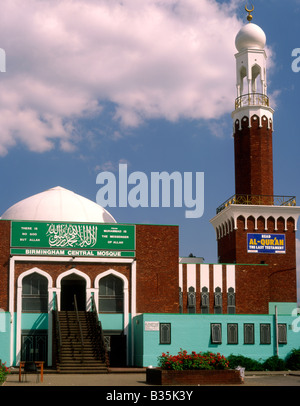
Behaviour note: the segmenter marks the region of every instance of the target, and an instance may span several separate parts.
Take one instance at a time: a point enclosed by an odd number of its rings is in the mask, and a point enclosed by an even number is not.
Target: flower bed
[[[181,349],[177,355],[170,355],[169,352],[163,353],[158,359],[158,365],[164,370],[224,370],[229,368],[229,362],[224,356],[219,353],[215,354],[210,352],[203,353],[201,352],[197,353],[193,351],[190,355],[186,351]]]
[[[7,376],[10,372],[9,368],[6,365],[6,363],[1,363],[0,361],[0,385],[2,385],[5,381]]]
[[[174,356],[164,352],[159,358],[159,368],[147,368],[146,373],[146,377],[147,383],[157,385],[179,385],[234,384],[241,384],[242,382],[240,371],[229,369],[229,364],[227,359],[219,353],[215,354],[210,352],[204,353],[199,353],[193,352],[189,354],[185,351],[181,350],[178,354]]]

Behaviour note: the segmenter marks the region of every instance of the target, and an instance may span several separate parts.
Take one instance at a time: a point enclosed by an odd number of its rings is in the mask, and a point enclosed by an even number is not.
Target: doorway
[[[67,311],[74,310],[74,295],[76,295],[77,306],[79,311],[86,311],[86,283],[85,279],[75,274],[71,274],[62,279],[61,284],[61,310]]]
[[[48,340],[48,330],[22,330],[21,337],[21,361],[44,361],[45,365],[47,365]]]
[[[102,333],[104,333],[104,337],[107,353],[108,351],[109,362],[110,367],[126,367],[127,342],[126,337],[123,333],[123,331],[107,331],[107,330]]]

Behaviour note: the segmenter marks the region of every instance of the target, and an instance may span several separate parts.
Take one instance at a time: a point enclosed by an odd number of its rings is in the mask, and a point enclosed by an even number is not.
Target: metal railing
[[[243,195],[237,194],[239,195],[234,195],[228,199],[221,205],[215,210],[217,214],[223,210],[227,207],[231,205],[237,204],[244,205],[260,205],[283,206],[296,206],[296,197],[294,196],[260,195]]]
[[[98,314],[95,303],[94,297],[95,296],[91,295],[91,311],[93,312],[95,320],[96,330],[99,340],[100,347],[100,351],[102,355],[105,360],[107,366],[109,366],[109,361],[108,354],[106,348],[105,343],[102,326],[101,322],[98,318]]]
[[[83,359],[83,352],[84,344],[83,337],[82,328],[79,316],[77,302],[76,295],[74,295],[74,306],[76,314],[78,324],[80,333],[81,345],[82,350],[81,353],[82,361]]]
[[[269,98],[265,94],[257,93],[251,93],[243,95],[242,95],[235,99],[235,109],[236,109],[247,106],[265,106],[269,107]]]
[[[57,346],[58,362],[60,361],[60,357],[61,353],[62,343],[61,330],[59,317],[58,310],[57,297],[55,293],[53,300],[54,308],[53,312],[54,311],[56,327],[56,338]]]

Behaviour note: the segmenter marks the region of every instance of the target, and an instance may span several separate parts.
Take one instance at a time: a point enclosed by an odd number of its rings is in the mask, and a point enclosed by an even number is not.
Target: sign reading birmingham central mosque
[[[70,256],[133,257],[135,248],[135,225],[101,224],[63,223],[13,221],[11,224],[11,254],[28,255],[65,255]]]
[[[256,233],[254,234],[247,234],[247,245],[248,253],[286,253],[285,234],[260,234]]]

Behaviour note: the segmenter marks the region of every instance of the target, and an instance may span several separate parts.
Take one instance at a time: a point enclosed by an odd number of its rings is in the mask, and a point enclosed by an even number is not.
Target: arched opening
[[[237,219],[237,228],[241,230],[245,230],[246,226],[246,221],[244,216],[239,216]]]
[[[249,216],[247,219],[247,229],[250,231],[254,231],[256,227],[255,226],[255,218],[253,216]]]
[[[47,313],[48,311],[48,282],[47,278],[35,272],[24,277],[22,281],[22,312]]]
[[[79,311],[86,311],[86,282],[84,278],[74,273],[73,273],[64,277],[61,281],[61,310],[74,310],[74,295],[76,296],[77,306]]]
[[[275,231],[275,227],[276,223],[275,222],[275,218],[271,216],[267,219],[267,229],[269,232],[273,232]]]
[[[124,333],[124,329],[117,326],[114,322],[117,322],[120,317],[123,317],[125,304],[124,291],[124,280],[120,277],[116,276],[112,272],[99,279],[99,301],[98,310],[101,315],[100,320],[104,318],[107,320],[107,314],[109,315],[110,321],[110,329],[104,329],[103,331],[110,364],[113,367],[119,367],[126,366],[127,352],[127,339]]]
[[[39,314],[38,317],[33,315],[32,321],[36,317],[35,325],[41,324],[45,317],[45,313],[48,313],[48,278],[36,272],[33,272],[23,277],[22,282],[22,303],[21,305],[22,313],[35,313]],[[20,353],[21,357],[21,361],[43,361],[47,366],[48,342],[48,331],[45,329],[31,328],[21,329],[21,349]]]
[[[266,231],[266,222],[264,217],[263,216],[259,216],[257,220],[257,230],[263,232],[265,229]]]
[[[111,274],[107,276],[100,279],[99,284],[99,313],[122,313],[123,311],[124,298],[123,289],[124,291],[123,285],[123,281],[119,278]]]
[[[244,94],[248,93],[247,84],[247,71],[245,67],[246,66],[242,66],[240,70],[240,96],[242,96]]]
[[[263,93],[263,89],[261,77],[261,67],[257,64],[255,64],[252,68],[252,89],[251,89],[253,93]]]

